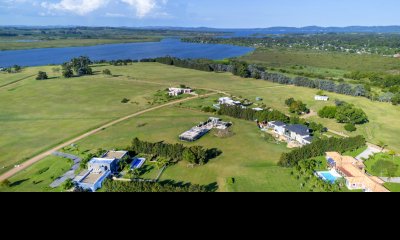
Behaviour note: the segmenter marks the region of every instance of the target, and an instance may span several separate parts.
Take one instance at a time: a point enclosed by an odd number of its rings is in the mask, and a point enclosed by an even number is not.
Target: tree
[[[72,179],[67,179],[63,184],[62,186],[64,190],[68,190],[72,189],[75,185]]]
[[[362,109],[354,108],[355,107],[349,104],[344,104],[344,105],[337,107],[337,111],[335,116],[336,120],[340,123],[344,123],[361,124],[368,122],[368,118],[364,111]]]
[[[71,68],[67,68],[65,69],[64,69],[62,73],[63,77],[68,78],[70,78],[74,76],[73,70]]]
[[[185,149],[183,152],[182,156],[184,161],[186,161],[193,164],[197,164],[196,161],[196,157],[194,153],[189,149]]]
[[[286,100],[285,99],[285,103],[289,108],[295,101],[295,99],[294,98],[290,98]]]
[[[22,67],[18,65],[14,65],[13,68],[15,72],[18,72],[22,70]]]
[[[336,115],[337,111],[337,107],[335,106],[326,106],[319,111],[318,112],[319,117],[323,118],[334,119]]]
[[[39,71],[38,73],[38,77],[37,75],[36,80],[44,80],[48,79],[47,73],[42,71]]]
[[[112,75],[111,71],[109,69],[105,69],[105,71],[104,69],[102,73],[105,75],[110,75],[108,76]]]
[[[10,187],[11,186],[11,182],[7,179],[6,179],[2,181],[1,180],[0,185],[2,187]]]
[[[349,132],[353,132],[357,130],[356,126],[354,124],[350,123],[349,123],[347,124],[346,124],[344,128],[345,128],[345,130]]]

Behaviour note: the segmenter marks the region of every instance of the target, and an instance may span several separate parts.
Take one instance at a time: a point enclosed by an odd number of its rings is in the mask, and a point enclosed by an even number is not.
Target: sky
[[[396,0],[0,0],[0,25],[23,25],[46,26],[64,25],[95,26],[121,26],[134,27],[157,26],[193,27],[234,28],[260,28],[278,26],[300,27],[305,26],[377,26],[400,25],[400,1]]]

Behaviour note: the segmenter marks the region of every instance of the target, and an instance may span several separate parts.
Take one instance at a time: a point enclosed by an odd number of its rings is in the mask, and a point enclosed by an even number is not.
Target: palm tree
[[[384,142],[383,141],[379,141],[378,143],[378,147],[379,146],[383,149],[381,151],[383,152],[388,145]]]

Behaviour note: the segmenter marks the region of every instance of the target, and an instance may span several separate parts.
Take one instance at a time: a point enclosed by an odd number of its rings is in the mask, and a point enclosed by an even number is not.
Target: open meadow
[[[0,172],[4,172],[27,158],[103,124],[153,106],[154,94],[170,86],[177,86],[184,84],[193,88],[222,92],[254,101],[257,96],[264,99],[259,103],[282,111],[289,112],[284,102],[288,97],[293,97],[306,103],[312,110],[317,111],[324,106],[334,104],[332,100],[337,99],[343,100],[362,108],[368,114],[370,122],[359,127],[358,131],[350,135],[362,134],[372,143],[384,142],[393,150],[400,151],[396,136],[400,134],[400,126],[394,124],[400,117],[399,108],[386,103],[371,102],[367,99],[330,93],[331,102],[317,102],[313,100],[317,90],[299,87],[281,85],[259,80],[238,78],[228,73],[211,73],[179,68],[153,63],[137,63],[125,66],[98,65],[94,67],[95,75],[69,79],[60,78],[58,73],[52,71],[53,66],[24,69],[20,74],[0,74],[0,82],[23,78],[40,70],[47,71],[51,79],[44,81],[37,81],[34,76],[13,84],[0,88],[0,153]],[[288,151],[285,146],[270,141],[257,128],[255,123],[224,117],[222,119],[234,122],[233,131],[234,135],[228,138],[220,138],[211,133],[194,144],[210,148],[218,148],[224,153],[203,167],[190,168],[183,162],[168,168],[160,178],[203,184],[217,183],[220,191],[306,191],[300,188],[301,182],[290,176],[290,169],[281,168],[276,165],[282,152]],[[203,106],[211,105],[221,94],[204,99],[193,100],[180,105],[171,106],[147,113],[118,124],[78,142],[80,149],[95,150],[99,148],[109,149],[126,147],[134,137],[150,141],[179,142],[178,135],[202,121],[206,120],[210,115],[196,110]],[[324,124],[331,129],[340,132],[344,132],[343,126],[334,121],[313,116],[313,120]],[[50,161],[46,159],[17,175],[11,180],[20,181],[25,177],[23,173],[40,169],[36,165]],[[107,76],[100,74],[103,69],[110,69],[115,76]],[[37,189],[21,184],[21,190]],[[120,103],[123,98],[131,99],[128,104]],[[64,169],[64,165],[57,165],[57,169]]]

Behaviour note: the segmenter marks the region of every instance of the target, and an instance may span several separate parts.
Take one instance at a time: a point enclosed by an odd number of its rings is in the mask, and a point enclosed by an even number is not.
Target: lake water
[[[162,57],[167,55],[182,58],[203,58],[217,60],[244,55],[254,50],[253,48],[228,45],[206,44],[186,43],[182,42],[178,39],[166,39],[159,42],[137,43],[97,45],[99,46],[81,47],[52,48],[21,50],[0,51],[0,67],[8,67],[16,64],[22,66],[37,66],[53,64],[61,64],[75,57],[83,56],[87,56],[94,60],[140,59],[149,58]]]

